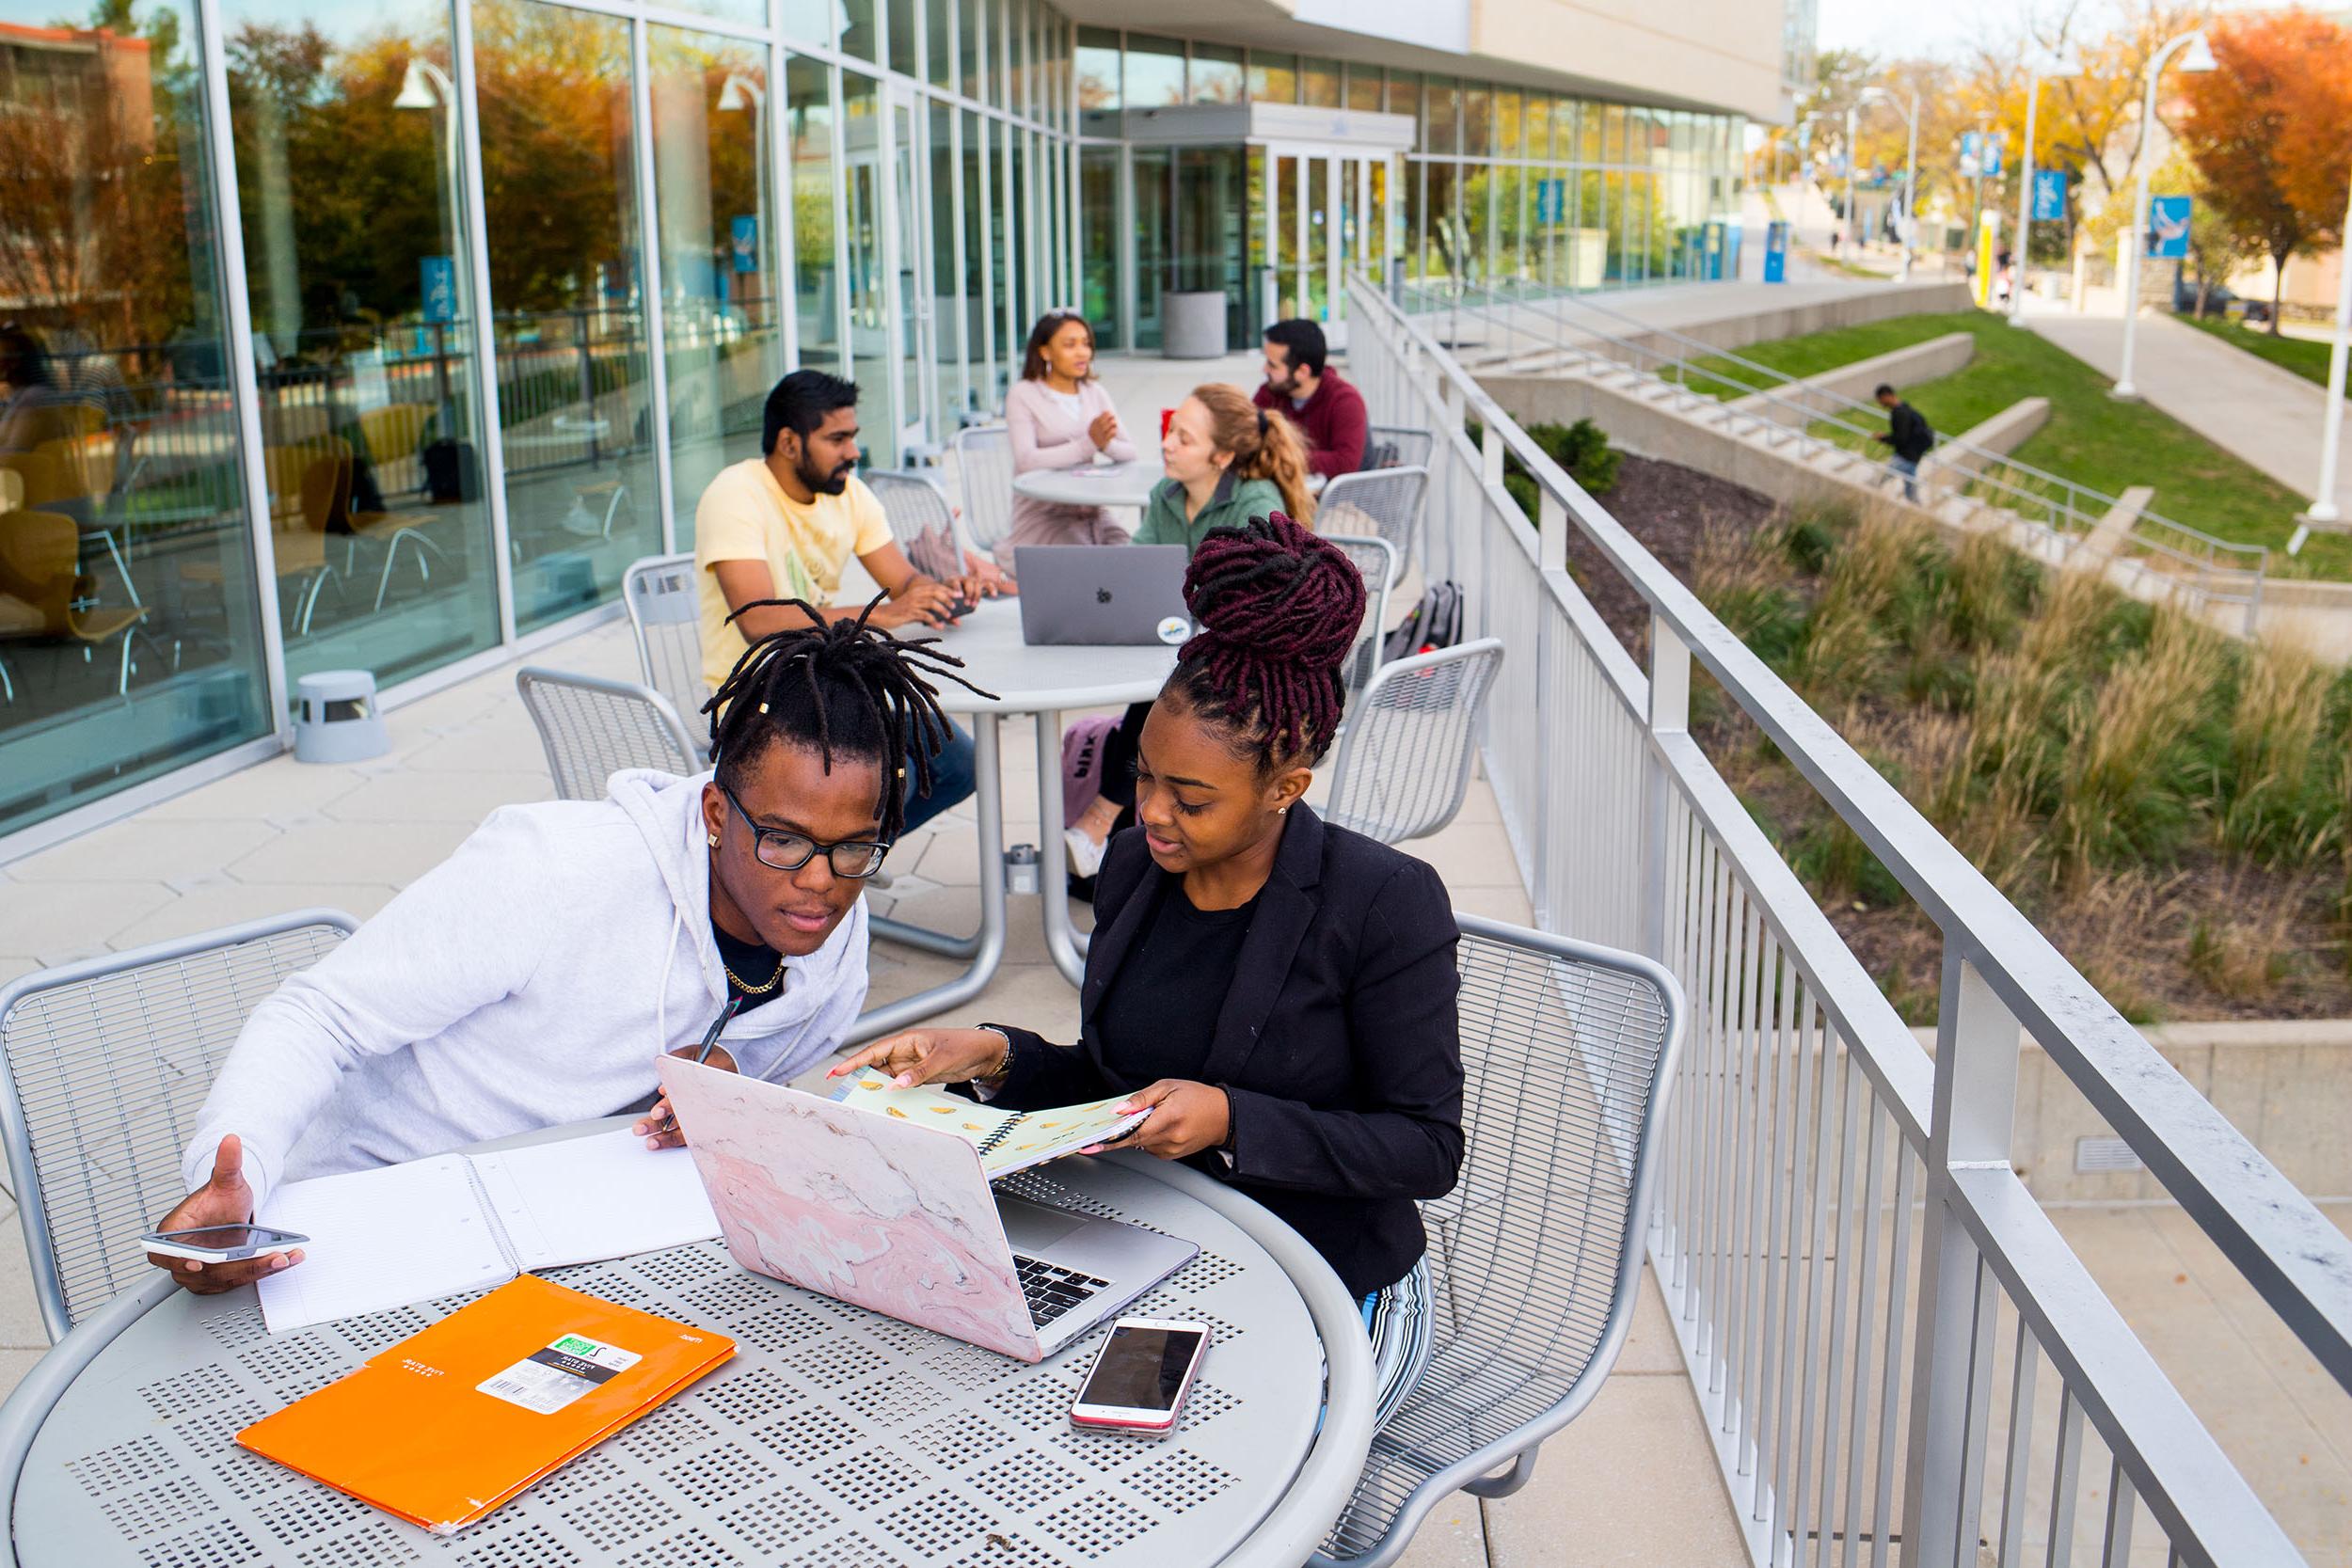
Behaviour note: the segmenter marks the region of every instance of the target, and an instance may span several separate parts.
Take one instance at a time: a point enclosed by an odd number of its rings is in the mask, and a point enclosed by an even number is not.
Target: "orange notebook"
[[[524,1275],[375,1356],[357,1370],[240,1432],[237,1441],[254,1451],[435,1533],[450,1534],[476,1522],[535,1481],[659,1404],[734,1354],[733,1340]]]

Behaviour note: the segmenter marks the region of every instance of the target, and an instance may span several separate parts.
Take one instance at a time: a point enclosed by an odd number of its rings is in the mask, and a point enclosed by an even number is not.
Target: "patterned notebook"
[[[862,1070],[832,1098],[862,1110],[960,1134],[978,1148],[985,1175],[993,1180],[1116,1137],[1147,1118],[1149,1110],[1126,1116],[1113,1115],[1114,1108],[1125,1102],[1125,1095],[1051,1110],[1011,1112],[978,1103],[932,1085],[896,1088],[888,1077],[869,1069]]]

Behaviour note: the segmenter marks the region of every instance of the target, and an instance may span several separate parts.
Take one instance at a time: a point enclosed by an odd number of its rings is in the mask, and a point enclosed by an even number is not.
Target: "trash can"
[[[389,736],[376,705],[376,684],[371,672],[347,670],[321,672],[298,677],[294,724],[295,759],[309,763],[348,763],[381,755],[389,750]]]
[[[1222,291],[1166,292],[1161,296],[1163,357],[1173,359],[1221,357],[1227,351],[1227,298]]]

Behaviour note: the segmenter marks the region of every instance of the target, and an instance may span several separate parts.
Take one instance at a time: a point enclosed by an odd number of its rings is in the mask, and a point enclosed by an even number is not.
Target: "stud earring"
[[[1289,809],[1287,805],[1278,809],[1277,815],[1282,815],[1286,816]]]
[[[720,841],[719,835],[715,833],[707,833],[707,842],[710,847],[715,847],[719,845]]]

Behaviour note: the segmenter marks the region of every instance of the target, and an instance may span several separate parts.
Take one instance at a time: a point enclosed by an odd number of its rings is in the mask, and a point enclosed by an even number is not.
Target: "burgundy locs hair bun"
[[[1273,741],[1295,750],[1319,750],[1337,729],[1343,699],[1341,669],[1362,626],[1366,596],[1361,576],[1345,553],[1278,511],[1240,528],[1212,530],[1201,541],[1187,570],[1184,594],[1200,631],[1180,652],[1180,666],[1196,665],[1223,699],[1219,705],[1237,715],[1256,710]]]

